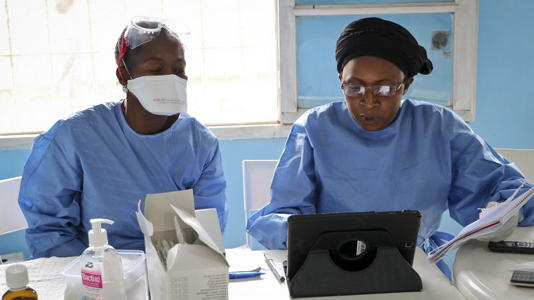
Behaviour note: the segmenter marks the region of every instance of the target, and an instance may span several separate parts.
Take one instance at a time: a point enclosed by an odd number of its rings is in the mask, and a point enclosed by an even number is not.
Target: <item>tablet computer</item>
[[[376,251],[377,247],[385,246],[397,248],[404,259],[412,266],[415,251],[421,216],[420,211],[410,210],[403,211],[338,213],[307,215],[293,215],[288,218],[288,235],[287,239],[288,255],[286,275],[291,280],[304,262],[310,250],[321,240],[321,247],[325,247],[324,242],[333,244],[327,245],[334,261],[337,258],[347,261],[357,261],[359,257],[372,256],[367,254]],[[328,234],[329,239],[319,239],[319,238]]]

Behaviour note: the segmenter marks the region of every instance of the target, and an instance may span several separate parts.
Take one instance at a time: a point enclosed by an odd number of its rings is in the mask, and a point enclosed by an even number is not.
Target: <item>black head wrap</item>
[[[425,74],[429,74],[433,68],[432,62],[427,57],[426,51],[405,28],[393,22],[374,17],[372,18],[364,18],[353,22],[347,25],[339,37],[336,44],[336,53],[337,69],[340,74],[344,66],[352,59],[361,56],[374,56],[382,58],[396,65],[404,73],[406,77],[412,77],[418,73]]]

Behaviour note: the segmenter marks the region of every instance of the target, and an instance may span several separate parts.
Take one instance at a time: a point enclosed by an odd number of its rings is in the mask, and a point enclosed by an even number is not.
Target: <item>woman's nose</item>
[[[363,94],[361,99],[360,100],[360,104],[363,105],[370,107],[374,107],[380,104],[379,103],[374,96],[371,89],[365,89],[364,94]]]

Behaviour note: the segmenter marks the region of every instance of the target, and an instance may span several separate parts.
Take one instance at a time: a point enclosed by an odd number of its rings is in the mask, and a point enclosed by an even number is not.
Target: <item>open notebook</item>
[[[500,230],[507,221],[518,212],[521,207],[534,195],[534,186],[521,195],[517,196],[518,192],[522,189],[523,185],[522,185],[507,199],[498,205],[484,210],[479,219],[463,228],[456,237],[441,246],[435,250],[429,253],[428,257],[430,261],[434,263],[442,259],[445,254],[454,249],[460,246],[467,241]]]

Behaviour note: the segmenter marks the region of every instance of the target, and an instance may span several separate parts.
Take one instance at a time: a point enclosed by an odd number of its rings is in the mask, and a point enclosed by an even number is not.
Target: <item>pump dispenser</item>
[[[88,299],[111,300],[126,300],[126,294],[123,281],[122,270],[122,264],[120,256],[114,248],[108,244],[108,239],[106,230],[102,227],[102,223],[111,224],[115,223],[111,220],[107,219],[98,218],[89,220],[93,228],[88,232],[89,246],[82,254],[80,262],[82,283],[84,288],[83,295]]]
[[[108,245],[108,241],[107,234],[106,230],[101,227],[103,222],[104,223],[112,225],[114,223],[112,220],[100,218],[96,218],[98,219],[90,219],[90,222],[92,226],[92,228],[88,233],[89,245],[95,247],[102,247],[106,245]]]

